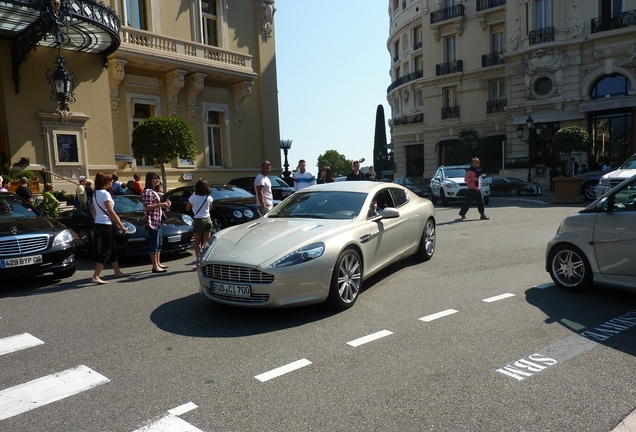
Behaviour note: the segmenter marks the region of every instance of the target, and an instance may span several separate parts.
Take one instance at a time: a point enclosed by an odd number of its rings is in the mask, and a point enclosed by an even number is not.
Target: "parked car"
[[[339,176],[334,179],[335,182],[342,182],[346,181],[347,176]]]
[[[556,235],[548,244],[546,252],[546,269],[557,286],[569,290],[580,290],[592,283],[600,285],[631,290],[636,290],[636,205],[636,174],[617,186],[583,210],[564,219],[559,226]]]
[[[607,174],[607,172],[596,171],[598,172],[589,172],[582,174],[577,175],[583,178],[583,182],[581,188],[581,194],[586,200],[590,201],[594,201],[597,197],[597,191],[596,193],[597,186],[600,180],[603,175]]]
[[[538,195],[542,195],[542,189],[540,185],[536,183],[524,181],[518,178],[512,177],[490,177],[486,179],[490,187],[491,194],[494,194],[495,192],[507,194],[511,196],[518,196],[523,192],[529,194]]]
[[[13,193],[0,192],[0,277],[7,277],[28,276],[51,272],[57,277],[64,278],[70,277],[76,272],[76,248],[72,233],[62,224],[55,220],[50,218]]]
[[[430,188],[431,200],[434,204],[440,199],[445,206],[452,200],[465,200],[467,185],[464,179],[467,171],[471,165],[467,165],[439,166],[430,182]],[[489,204],[490,192],[490,188],[488,182],[484,181],[485,173],[482,177],[481,189],[484,197],[484,204]]]
[[[282,178],[272,175],[268,175],[269,178],[272,185],[272,191],[273,199],[282,200],[294,193],[294,188],[289,186]],[[252,176],[253,177],[246,177],[234,179],[229,181],[229,184],[237,186],[248,191],[252,194],[255,195],[254,181],[256,177]]]
[[[636,154],[634,154],[616,170],[607,173],[602,176],[596,189],[596,197],[599,198],[611,189],[636,173]]]
[[[393,179],[393,183],[401,185],[407,188],[417,195],[424,198],[430,199],[430,178],[414,177],[401,177]]]
[[[136,256],[148,254],[148,244],[149,232],[145,228],[142,197],[134,195],[117,195],[113,197],[114,203],[114,210],[120,218],[128,232],[122,236],[117,236],[117,248],[119,255]],[[169,210],[166,214],[167,218],[162,221],[162,253],[184,252],[193,243],[193,219],[188,215]],[[97,249],[93,233],[94,221],[91,212],[85,212],[73,209],[63,212],[57,220],[72,230],[77,246],[91,253],[95,253]],[[89,208],[94,204],[89,200]]]
[[[256,203],[256,197],[245,190],[233,185],[210,185],[212,193],[213,203],[212,210],[210,215],[213,223],[213,233],[227,227],[236,225],[257,219],[260,215]],[[195,186],[186,186],[173,189],[162,196],[162,200],[170,199],[171,203],[171,209],[178,212],[194,216],[192,211],[186,212],[186,208],[188,200],[195,190]]]
[[[407,256],[415,255],[424,262],[432,258],[436,244],[435,210],[432,203],[413,194],[406,188],[392,183],[355,181],[351,182],[336,182],[313,186],[297,192],[277,206],[265,216],[251,223],[234,226],[218,232],[203,246],[198,263],[198,275],[201,294],[218,303],[255,307],[281,307],[302,305],[327,301],[335,308],[344,309],[351,307],[358,297],[364,280],[389,265]],[[380,210],[374,212],[372,205],[375,200]]]

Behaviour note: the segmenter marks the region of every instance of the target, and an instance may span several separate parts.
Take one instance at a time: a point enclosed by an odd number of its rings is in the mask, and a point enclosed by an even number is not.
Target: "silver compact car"
[[[380,182],[335,182],[304,189],[287,198],[267,215],[252,222],[228,228],[218,232],[202,248],[198,263],[198,274],[201,295],[220,303],[256,307],[283,307],[328,302],[337,309],[350,308],[357,299],[364,280],[391,264],[410,255],[415,255],[424,262],[432,258],[436,244],[436,230],[435,211],[432,202],[419,197],[400,185]]]
[[[546,254],[546,269],[557,286],[569,290],[580,290],[592,283],[600,285],[631,290],[636,290],[636,174],[609,191],[606,195],[595,201],[577,214],[569,216],[562,221],[555,236],[548,244]]]

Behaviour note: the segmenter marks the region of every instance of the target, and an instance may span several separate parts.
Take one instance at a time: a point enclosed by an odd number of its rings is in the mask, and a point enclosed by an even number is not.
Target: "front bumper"
[[[14,258],[18,258],[30,256],[41,255],[43,259],[41,263],[15,267],[0,268],[0,278],[8,278],[24,276],[32,276],[50,272],[62,271],[71,267],[75,266],[76,258],[76,249],[74,244],[67,244],[49,248],[43,251],[31,253],[25,255],[7,256],[2,256],[0,259],[4,260]]]

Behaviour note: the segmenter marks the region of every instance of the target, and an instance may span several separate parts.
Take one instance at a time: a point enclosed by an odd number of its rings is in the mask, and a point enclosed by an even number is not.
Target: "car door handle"
[[[365,243],[369,241],[373,238],[372,234],[367,233],[360,237],[359,239],[361,243]]]

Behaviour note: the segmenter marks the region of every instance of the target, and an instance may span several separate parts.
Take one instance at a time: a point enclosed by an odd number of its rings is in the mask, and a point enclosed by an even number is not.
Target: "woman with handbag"
[[[114,223],[118,226],[121,233],[125,234],[127,230],[114,210],[114,201],[108,190],[112,184],[112,177],[110,173],[104,172],[100,172],[96,175],[95,182],[95,189],[93,200],[92,213],[94,221],[93,229],[98,255],[95,271],[91,282],[98,284],[108,284],[108,282],[103,280],[100,275],[106,263],[110,263],[114,270],[116,278],[120,278],[128,276],[121,271],[118,264],[118,259],[117,246],[115,240]]]
[[[193,211],[194,223],[193,225],[194,237],[195,259],[197,259],[203,244],[209,240],[213,226],[210,215],[210,211],[212,207],[213,200],[209,183],[200,177],[195,186],[195,193],[191,195],[186,206],[186,211]],[[195,263],[193,270],[198,269]]]
[[[149,232],[149,252],[152,265],[152,273],[165,273],[167,266],[160,264],[160,252],[162,244],[162,237],[161,220],[167,216],[163,213],[163,209],[169,209],[171,204],[169,200],[162,202],[157,192],[160,182],[159,176],[154,172],[147,172],[146,179],[145,189],[142,196],[145,220],[145,227]]]

